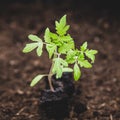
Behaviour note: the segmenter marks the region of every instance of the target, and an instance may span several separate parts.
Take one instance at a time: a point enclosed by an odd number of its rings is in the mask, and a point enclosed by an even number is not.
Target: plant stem
[[[52,75],[53,75],[52,71],[54,64],[53,60],[52,63],[48,76],[48,80],[50,88],[50,89],[53,93],[55,91],[53,86],[52,83]],[[56,56],[60,54],[57,53],[57,48],[54,54],[53,58],[54,58],[58,57]]]
[[[50,88],[50,89],[53,93],[55,91],[52,84],[52,74],[53,76],[52,71],[53,65],[54,65],[52,61],[52,67],[51,65],[50,71],[48,76],[48,80]]]

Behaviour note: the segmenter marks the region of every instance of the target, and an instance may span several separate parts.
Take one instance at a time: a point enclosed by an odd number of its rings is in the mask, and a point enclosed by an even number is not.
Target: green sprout
[[[57,79],[62,77],[63,72],[73,72],[75,81],[79,80],[81,76],[81,72],[80,68],[82,67],[86,68],[90,68],[92,67],[92,63],[94,63],[95,57],[96,52],[97,54],[97,50],[89,50],[87,47],[87,42],[83,43],[83,44],[79,49],[75,48],[75,44],[73,38],[67,33],[70,27],[66,22],[66,15],[64,15],[59,21],[55,21],[55,27],[56,33],[51,32],[49,28],[46,28],[44,35],[44,40],[43,40],[37,36],[32,34],[31,34],[27,37],[33,42],[26,45],[23,50],[24,53],[28,53],[34,50],[36,50],[37,56],[41,56],[43,51],[43,47],[44,45],[49,55],[49,59],[53,60],[52,61],[52,64],[48,74],[37,75],[32,81],[30,85],[32,87],[36,85],[43,77],[48,76],[49,85],[52,92],[53,91],[54,93],[54,88],[52,84],[52,76],[55,75]],[[68,65],[73,64],[73,68],[68,67],[70,66]],[[65,57],[62,57],[63,56]]]

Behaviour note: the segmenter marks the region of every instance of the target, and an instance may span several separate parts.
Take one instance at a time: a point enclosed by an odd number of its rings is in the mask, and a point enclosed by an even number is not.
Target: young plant
[[[32,34],[31,34],[27,37],[33,42],[26,45],[23,50],[24,53],[27,53],[32,51],[35,49],[38,56],[41,56],[43,51],[43,47],[44,45],[49,55],[49,59],[53,60],[52,61],[52,64],[48,74],[37,75],[32,81],[30,85],[32,87],[38,83],[43,77],[48,76],[49,85],[52,92],[53,91],[54,93],[54,88],[52,84],[52,76],[55,75],[56,75],[56,79],[61,78],[64,71],[65,72],[73,72],[74,74],[74,78],[76,81],[80,78],[81,74],[81,72],[80,68],[82,67],[86,68],[90,68],[92,67],[92,63],[94,63],[95,57],[96,52],[97,54],[97,50],[89,50],[87,47],[87,42],[86,42],[78,49],[75,48],[75,44],[73,38],[67,33],[70,27],[66,22],[66,15],[64,15],[59,21],[55,21],[55,27],[56,31],[55,33],[51,32],[49,28],[46,28],[44,35],[44,40],[43,40],[37,36]],[[74,67],[72,68],[69,67],[69,64],[73,64]],[[65,57],[60,57],[63,55]]]

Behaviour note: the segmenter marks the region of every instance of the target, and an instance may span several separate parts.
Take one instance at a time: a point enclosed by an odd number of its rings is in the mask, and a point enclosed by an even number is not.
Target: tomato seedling
[[[54,88],[52,84],[52,76],[55,75],[57,79],[62,77],[63,72],[73,72],[75,81],[79,80],[81,75],[81,71],[80,68],[82,67],[86,68],[90,68],[92,67],[92,63],[94,63],[95,57],[96,52],[97,54],[97,50],[89,50],[87,47],[87,42],[83,43],[78,50],[75,46],[75,45],[74,41],[70,34],[68,34],[68,31],[70,27],[66,22],[66,15],[64,15],[59,21],[55,21],[55,28],[56,32],[55,33],[51,32],[49,28],[46,28],[44,35],[44,39],[43,40],[39,37],[35,35],[31,34],[27,37],[33,42],[26,45],[23,50],[24,53],[28,53],[34,50],[36,50],[37,56],[41,56],[43,52],[44,45],[49,55],[49,57],[52,61],[52,64],[48,74],[37,75],[32,81],[30,85],[32,87],[38,83],[43,77],[48,76],[48,79],[51,91],[54,91]],[[73,68],[68,67],[70,66],[68,65],[73,64]],[[65,57],[62,57],[63,56]]]

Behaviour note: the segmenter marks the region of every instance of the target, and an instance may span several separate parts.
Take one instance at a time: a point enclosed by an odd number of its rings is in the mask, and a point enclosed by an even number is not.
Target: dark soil
[[[45,81],[46,79],[46,86],[45,84],[46,88],[45,89],[41,91],[40,100],[40,111],[43,111],[47,118],[53,118],[58,120],[59,118],[59,120],[64,119],[64,118],[69,116],[69,112],[70,112],[72,108],[71,107],[71,103],[73,102],[72,98],[74,98],[75,92],[75,88],[72,77],[73,78],[71,73],[66,73],[68,72],[64,73],[63,73],[62,77],[58,79],[56,79],[55,74],[52,78],[52,81],[54,89],[54,92],[50,90],[47,77],[46,77]],[[84,105],[85,107],[87,106],[85,105]],[[84,111],[85,110],[81,111],[84,112]]]
[[[21,52],[23,48],[28,41],[27,35],[31,33],[43,36],[44,31],[47,26],[54,31],[54,21],[59,18],[65,14],[67,14],[68,23],[72,26],[69,32],[75,40],[77,48],[85,41],[88,41],[89,48],[96,49],[99,51],[94,65],[92,69],[82,69],[82,75],[81,79],[77,82],[75,82],[76,92],[70,105],[71,109],[69,112],[69,116],[62,119],[67,120],[120,120],[120,26],[119,9],[112,9],[105,4],[104,8],[96,6],[97,5],[89,2],[83,3],[84,2],[74,4],[74,1],[69,1],[67,0],[60,3],[53,3],[54,1],[45,0],[47,3],[40,2],[25,4],[22,3],[0,4],[0,120],[48,120],[40,110],[39,112],[39,102],[40,92],[44,87],[44,81],[41,81],[36,87],[32,88],[29,85],[32,78],[36,75],[42,73],[46,73],[50,67],[50,63],[46,50],[42,56],[43,57],[38,58],[35,52],[26,55]],[[85,109],[84,103],[87,107],[87,111]],[[84,112],[80,112],[84,109]]]

